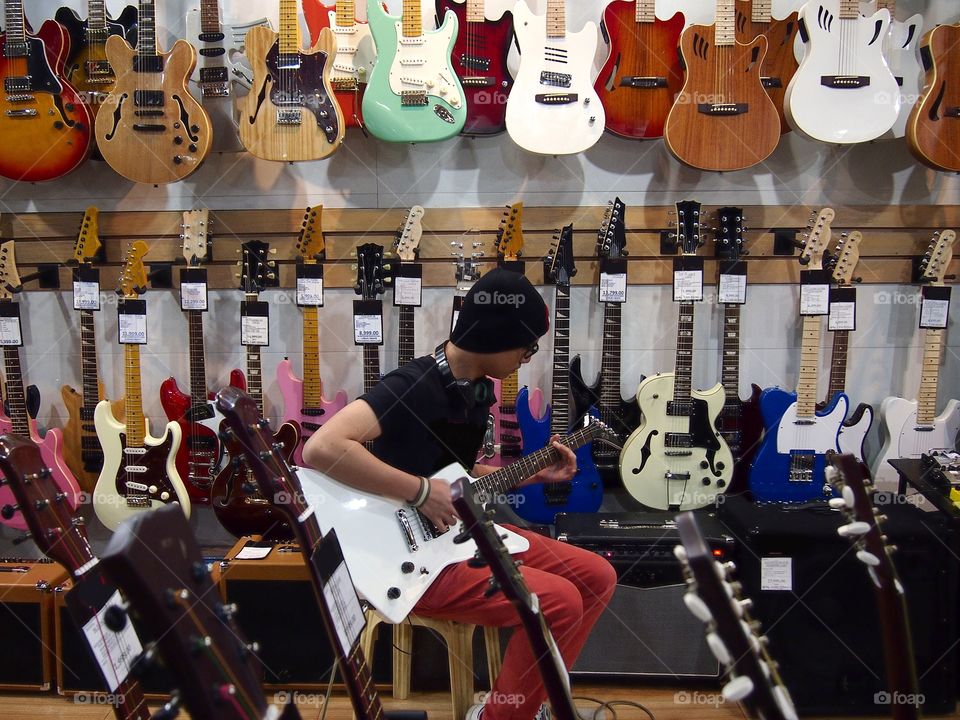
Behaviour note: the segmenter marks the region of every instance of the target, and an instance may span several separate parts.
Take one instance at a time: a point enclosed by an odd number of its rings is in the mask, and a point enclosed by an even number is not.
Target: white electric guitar
[[[883,47],[890,23],[890,12],[883,8],[868,18],[860,15],[859,0],[810,0],[801,11],[801,34],[806,46],[804,57],[786,92],[785,109],[787,120],[793,129],[814,140],[827,143],[850,144],[874,140],[891,130],[898,118],[901,105],[900,88],[883,55]]]
[[[126,407],[125,423],[118,422],[113,416],[110,400],[99,401],[94,413],[94,426],[104,454],[103,467],[94,489],[94,509],[98,518],[110,530],[115,530],[123,520],[135,514],[173,502],[179,503],[185,515],[189,518],[191,507],[190,498],[176,468],[176,457],[182,435],[179,423],[167,422],[164,433],[158,439],[149,435],[146,419],[143,415],[139,344],[127,342],[124,346]],[[136,241],[130,245],[120,279],[119,292],[122,296],[124,305],[138,301],[138,296],[148,285],[142,258],[149,249],[144,241]]]
[[[596,24],[590,20],[578,34],[566,31],[565,0],[548,0],[546,16],[534,16],[524,0],[519,0],[513,11],[515,32],[522,57],[517,77],[507,102],[506,115],[507,131],[514,142],[527,151],[547,155],[571,154],[586,151],[599,140],[605,128],[605,111],[593,85],[591,75],[598,37]]]
[[[960,426],[960,401],[950,399],[941,415],[936,416],[939,377],[943,346],[943,330],[926,328],[920,386],[917,400],[908,400],[897,397],[886,397],[880,407],[882,447],[873,472],[874,481],[879,490],[896,490],[899,480],[898,473],[887,461],[902,458],[919,458],[922,453],[934,448],[954,447]],[[957,236],[953,230],[944,230],[934,237],[924,259],[922,276],[926,285],[936,287],[943,286],[945,274],[953,256],[953,245]]]
[[[890,26],[883,43],[883,55],[900,88],[901,106],[897,120],[890,132],[881,139],[905,137],[907,121],[912,110],[919,98],[923,87],[924,73],[918,48],[922,34],[923,18],[921,14],[916,14],[904,21],[895,19],[896,0],[872,0],[861,4],[861,10],[864,15],[871,15],[878,9],[887,9],[891,17]]]
[[[213,150],[230,152],[244,150],[238,134],[238,109],[236,105],[236,92],[238,85],[250,90],[253,72],[244,54],[246,32],[256,26],[271,27],[268,19],[262,18],[246,23],[222,24],[218,0],[200,0],[200,6],[188,11],[186,17],[186,29],[188,41],[197,49],[198,60],[190,80],[190,92],[200,101],[210,118],[213,130]]]

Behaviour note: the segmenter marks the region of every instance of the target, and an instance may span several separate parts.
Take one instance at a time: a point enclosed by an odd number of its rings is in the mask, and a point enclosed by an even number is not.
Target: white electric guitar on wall
[[[923,15],[915,14],[903,22],[895,18],[896,0],[876,0],[861,3],[861,12],[865,15],[870,16],[878,9],[887,9],[891,17],[890,27],[883,41],[883,55],[900,88],[901,104],[900,112],[896,122],[890,132],[881,139],[905,137],[907,121],[912,110],[919,98],[923,87],[924,73],[918,48],[922,33]]]
[[[507,131],[514,142],[527,151],[547,155],[572,154],[586,151],[599,140],[605,128],[605,111],[593,85],[591,75],[598,37],[596,24],[590,20],[579,33],[566,32],[565,0],[548,0],[546,16],[534,16],[524,0],[519,0],[513,11],[515,32],[522,58],[514,86],[507,101],[506,116]]]
[[[880,410],[882,446],[872,475],[879,490],[896,490],[899,480],[898,472],[887,461],[903,458],[919,458],[922,453],[934,448],[954,447],[960,427],[960,401],[950,399],[942,413],[936,416],[940,367],[942,357],[944,329],[925,329],[925,335],[921,378],[918,399],[912,400],[896,397],[888,397],[883,400]],[[953,245],[957,236],[953,230],[944,230],[935,236],[924,258],[922,277],[927,287],[943,286],[946,272],[953,256]]]
[[[891,130],[898,118],[901,106],[900,89],[882,54],[890,23],[890,12],[884,8],[867,18],[860,14],[859,0],[810,0],[801,11],[801,37],[806,45],[804,57],[786,92],[785,109],[787,120],[793,129],[813,140],[829,143],[850,144],[874,140]]]

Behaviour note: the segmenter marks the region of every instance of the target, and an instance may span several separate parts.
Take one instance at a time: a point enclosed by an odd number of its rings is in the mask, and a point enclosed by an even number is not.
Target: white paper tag
[[[100,290],[99,283],[75,281],[73,284],[74,302],[74,310],[100,310]]]
[[[355,337],[355,342],[359,344],[381,344],[383,340],[382,316],[378,315],[354,315]]]
[[[601,273],[600,278],[600,291],[599,298],[600,302],[615,302],[622,303],[626,302],[626,297],[627,277],[626,273],[608,274],[610,273]]]
[[[247,545],[238,552],[234,557],[235,560],[258,560],[267,557],[273,549],[272,547],[254,547]]]
[[[410,277],[396,276],[394,279],[394,301],[396,305],[401,305],[420,306],[422,295],[422,278]]]
[[[122,631],[114,632],[107,628],[104,617],[108,608],[122,605],[122,599],[117,590],[101,610],[82,627],[85,635],[110,689],[113,693],[127,677],[133,663],[142,652],[143,648],[131,622],[126,622]]]
[[[323,306],[323,278],[309,278],[299,277],[297,280],[297,305],[304,306]]]
[[[146,315],[140,314],[131,314],[121,313],[119,316],[119,340],[121,344],[147,344],[147,320]]]
[[[800,303],[800,314],[805,316],[816,315],[827,315],[829,307],[829,285],[825,284],[801,284]]]
[[[181,306],[182,310],[197,310],[202,311],[207,310],[207,283],[182,282],[180,287],[181,293]]]
[[[269,318],[264,316],[241,316],[241,345],[264,346],[269,345]]]
[[[351,579],[345,563],[341,563],[324,586],[323,593],[335,627],[341,647],[348,653],[357,641],[364,626],[364,615]]]
[[[22,345],[22,337],[20,321],[19,317],[0,317],[0,345],[5,346],[18,346]]]
[[[726,304],[745,304],[746,300],[746,295],[747,279],[746,275],[734,274],[721,274],[720,278],[718,294],[718,302]]]
[[[674,295],[674,301],[680,302],[687,301],[700,301],[703,297],[703,272],[700,270],[675,270],[673,291]]]
[[[830,304],[830,311],[828,323],[828,329],[831,331],[855,331],[855,314],[856,304],[853,302],[835,302]]]
[[[943,329],[947,327],[948,321],[949,300],[944,300],[924,298],[922,302],[920,322],[920,328],[937,329]]]
[[[784,591],[792,591],[792,557],[761,557],[761,590]]]
[[[460,312],[459,310],[454,310],[452,314],[452,321],[451,330],[456,327],[456,325]]]

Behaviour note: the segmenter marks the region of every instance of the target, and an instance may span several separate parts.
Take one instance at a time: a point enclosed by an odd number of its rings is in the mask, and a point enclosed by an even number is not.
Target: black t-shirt
[[[458,388],[445,389],[433,355],[418,358],[384,376],[381,381],[360,398],[371,406],[380,424],[381,434],[373,443],[373,454],[388,464],[411,474],[428,476],[453,462],[458,462],[469,470],[474,464],[485,434],[490,403],[477,402],[471,409]]]

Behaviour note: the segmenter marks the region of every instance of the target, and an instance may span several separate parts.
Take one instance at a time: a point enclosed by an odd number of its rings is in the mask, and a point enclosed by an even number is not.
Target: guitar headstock
[[[364,300],[374,300],[384,292],[385,286],[392,281],[386,274],[392,267],[384,262],[384,249],[382,245],[367,243],[358,247],[356,251],[357,265],[356,263],[357,278],[354,288],[356,293]]]
[[[565,226],[555,237],[553,245],[548,256],[550,280],[559,288],[569,293],[571,278],[577,274],[573,252],[573,224]]]
[[[67,496],[55,483],[51,471],[44,463],[38,446],[28,438],[11,434],[0,436],[0,468],[18,506],[5,506],[0,509],[0,513],[5,518],[16,510],[20,510],[31,534],[41,552],[74,573],[94,559],[82,522],[75,521]]]
[[[844,286],[849,285],[856,280],[853,276],[860,257],[860,244],[862,240],[862,233],[858,231],[853,231],[843,237],[837,249],[836,256],[830,261],[833,266],[832,279],[837,285]]]
[[[522,227],[523,203],[519,202],[506,207],[497,235],[496,250],[500,262],[517,261],[521,256],[524,243]]]
[[[722,689],[723,697],[730,701],[743,701],[752,717],[768,720],[797,720],[797,714],[788,692],[781,681],[775,664],[766,651],[764,639],[756,634],[757,623],[750,615],[751,601],[739,597],[739,583],[732,581],[733,563],[722,564],[715,560],[698,527],[695,516],[688,511],[677,516],[677,527],[682,545],[676,546],[675,553],[683,568],[688,587],[684,601],[690,612],[707,625],[707,643],[716,658],[723,664],[730,679]]]
[[[715,231],[716,252],[717,256],[725,260],[736,261],[743,255],[748,254],[743,249],[744,240],[743,235],[745,229],[743,225],[743,209],[738,207],[723,207],[716,211],[717,224]]]
[[[268,282],[276,277],[275,272],[276,265],[275,261],[270,259],[270,255],[273,251],[267,243],[259,241],[247,241],[241,245],[240,276],[240,287],[245,293],[254,294],[258,293],[267,286]]]
[[[394,246],[395,255],[403,262],[415,262],[418,257],[420,243],[423,231],[421,222],[425,212],[423,207],[415,204],[407,213],[404,223],[397,231]]]
[[[835,211],[831,208],[824,208],[813,216],[800,258],[800,263],[810,269],[819,270],[823,268],[823,255],[830,243],[832,231],[831,224],[835,217]]]
[[[321,218],[323,206],[306,207],[304,218],[296,246],[296,255],[297,259],[307,263],[322,262],[325,258],[325,240],[322,230]]]
[[[616,258],[624,257],[628,255],[626,248],[625,213],[625,205],[618,196],[614,201],[609,202],[598,233],[597,248],[597,257]]]
[[[948,229],[938,232],[933,238],[923,259],[921,266],[922,277],[926,283],[934,285],[943,285],[946,273],[953,256],[953,246],[956,239],[956,232]]]
[[[681,201],[676,204],[676,239],[677,245],[682,255],[695,255],[704,242],[701,227],[701,203],[694,201]]]
[[[13,294],[19,292],[21,288],[21,282],[15,259],[15,242],[12,240],[7,240],[0,244],[0,301],[9,301],[13,299]]]
[[[182,252],[188,266],[197,267],[208,259],[209,245],[212,241],[210,232],[209,209],[203,209],[184,212],[182,226]]]
[[[139,240],[129,244],[125,257],[124,266],[119,278],[117,293],[127,299],[134,299],[146,290],[148,283],[147,275],[143,260],[149,249],[145,241]]]
[[[85,211],[74,247],[72,260],[78,264],[82,264],[93,261],[101,251],[102,245],[98,233],[98,224],[99,212],[98,208],[91,206]]]
[[[468,255],[464,255],[464,245],[462,241],[456,241],[451,244],[458,249],[453,252],[456,262],[455,276],[456,280],[456,291],[464,293],[480,278],[479,260],[483,257],[483,253],[479,249],[483,243],[475,242],[471,245],[472,252]]]
[[[168,505],[154,511],[136,514],[118,527],[101,558],[104,568],[129,601],[135,624],[158,641],[149,649],[157,649],[167,668],[176,676],[179,687],[173,695],[185,704],[192,716],[233,720],[264,717],[267,709],[254,656],[258,646],[247,645],[233,619],[236,607],[223,604],[213,584],[187,520],[178,506]],[[107,624],[122,628],[125,621],[122,608],[108,609]]]

